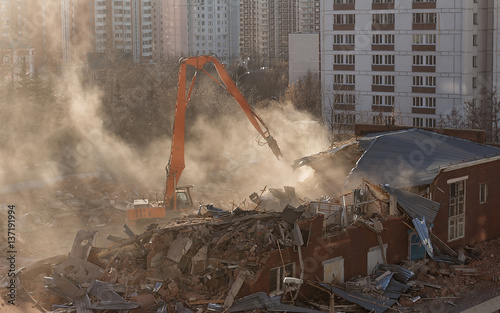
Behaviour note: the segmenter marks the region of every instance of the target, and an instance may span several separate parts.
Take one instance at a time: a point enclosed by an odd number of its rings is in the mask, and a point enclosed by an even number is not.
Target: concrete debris
[[[481,280],[497,282],[500,277],[494,270],[496,263],[489,246],[467,247],[449,257],[460,262],[445,262],[442,255],[437,258],[406,261],[399,265],[384,264],[394,259],[390,237],[396,228],[394,224],[412,221],[404,216],[388,217],[390,201],[377,187],[367,184],[336,200],[328,199],[292,206],[296,197],[293,189],[287,188],[283,192],[271,191],[279,211],[274,212],[262,197],[256,196],[258,206],[252,211],[238,208],[231,211],[220,210],[210,205],[202,206],[197,214],[172,220],[165,225],[151,224],[142,233],[123,225],[128,238],[108,235],[112,242],[106,247],[96,247],[97,231],[78,231],[68,256],[61,256],[40,261],[23,269],[18,278],[30,295],[44,307],[59,305],[84,313],[106,310],[145,312],[190,312],[221,311],[233,312],[249,309],[262,310],[266,309],[302,312],[311,310],[283,304],[303,302],[302,295],[311,295],[315,308],[328,308],[333,292],[335,308],[353,310],[360,306],[380,312],[403,305],[415,306],[429,298],[455,296]],[[335,265],[350,266],[336,253],[341,250],[357,249],[360,241],[350,243],[350,237],[370,241],[368,249],[380,250],[379,263],[369,276],[350,279],[335,276],[336,272],[329,277],[330,285],[322,285],[328,292],[324,294],[317,291],[318,285],[311,280],[320,280],[321,271],[313,276],[306,273],[313,257],[322,258],[326,261],[333,260]],[[427,244],[435,244],[433,236],[424,219],[416,219],[413,225]],[[61,193],[59,197],[77,206],[81,204],[67,193]],[[404,227],[398,234],[405,236],[408,229]],[[358,251],[351,251],[352,255],[363,255]],[[331,265],[332,271],[338,270],[331,263],[322,263]]]

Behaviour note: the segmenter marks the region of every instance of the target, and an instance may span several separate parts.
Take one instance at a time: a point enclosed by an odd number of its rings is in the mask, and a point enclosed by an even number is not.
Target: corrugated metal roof
[[[400,266],[391,264],[378,264],[377,267],[377,271],[379,271],[382,273],[388,270],[394,273],[395,273],[394,278],[403,283],[407,283],[415,274],[415,273]]]
[[[398,282],[395,278],[391,279],[388,286],[387,286],[383,295],[388,298],[398,300],[402,293],[407,291],[410,287],[411,286]]]
[[[300,167],[305,165],[309,165],[312,163],[331,157],[337,153],[345,149],[346,148],[356,144],[356,142],[354,141],[343,145],[330,149],[326,151],[315,154],[309,156],[303,157],[294,161],[291,166],[294,170]]]
[[[263,310],[271,312],[293,312],[316,313],[323,313],[322,311],[318,311],[310,309],[281,303],[280,300],[281,296],[269,297],[265,292],[259,292],[254,294],[244,297],[240,299],[230,307],[227,311],[230,312],[238,312],[256,310]]]
[[[366,294],[355,292],[347,292],[343,290],[324,283],[319,283],[319,285],[325,289],[330,291],[346,300],[350,302],[355,303],[370,311],[374,310],[373,311],[377,313],[382,313],[391,308],[397,301],[393,299],[378,299]]]
[[[424,217],[428,227],[432,224],[438,212],[440,205],[439,203],[410,192],[399,189],[386,186],[381,186],[385,191],[391,195],[396,195],[398,203],[405,212],[411,219]]]
[[[353,189],[361,183],[363,178],[378,184],[388,184],[393,187],[409,187],[430,184],[438,174],[440,169],[445,166],[500,155],[500,149],[466,140],[419,129],[410,129],[365,136],[359,140],[360,148],[366,148],[365,153],[359,158],[355,168],[349,174],[346,184],[346,189]]]

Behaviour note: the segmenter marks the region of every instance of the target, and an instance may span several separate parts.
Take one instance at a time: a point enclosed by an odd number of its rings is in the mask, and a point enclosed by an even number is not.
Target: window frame
[[[448,242],[458,240],[465,237],[465,226],[466,196],[466,178],[461,178],[457,180],[449,180],[448,183],[449,188],[448,199]]]

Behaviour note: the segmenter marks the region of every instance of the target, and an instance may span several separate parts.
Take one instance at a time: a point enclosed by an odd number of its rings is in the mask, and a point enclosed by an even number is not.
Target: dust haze
[[[67,66],[60,70],[44,69],[42,83],[34,94],[25,94],[22,89],[8,91],[5,84],[1,85],[7,95],[0,100],[2,131],[0,146],[1,169],[0,174],[0,204],[16,204],[20,220],[20,236],[36,245],[42,242],[65,241],[61,251],[67,251],[77,230],[113,222],[120,226],[125,218],[124,207],[134,199],[157,193],[162,199],[165,186],[165,169],[170,153],[170,134],[152,138],[141,146],[134,145],[110,131],[110,117],[103,114],[104,89],[89,82],[82,66]],[[196,205],[212,203],[224,209],[232,209],[236,205],[250,206],[248,196],[267,187],[297,186],[312,173],[310,169],[292,170],[291,164],[294,159],[326,149],[329,143],[325,128],[304,113],[297,112],[290,103],[274,102],[265,108],[257,108],[256,112],[265,122],[282,150],[283,158],[278,160],[260,137],[233,98],[227,96],[222,99],[213,99],[221,113],[218,118],[205,117],[201,108],[188,107],[188,110],[201,110],[195,119],[186,121],[186,166],[179,184],[194,184],[193,197]],[[85,56],[89,44],[83,42],[74,49],[75,56]],[[53,93],[40,101],[40,93],[46,92],[48,82],[55,87]],[[43,234],[37,232],[33,225],[43,228]],[[175,103],[166,101],[165,105],[173,108]],[[83,60],[75,59],[74,64],[83,64]],[[219,96],[216,94],[205,94],[207,98]],[[172,127],[173,116],[166,122]]]

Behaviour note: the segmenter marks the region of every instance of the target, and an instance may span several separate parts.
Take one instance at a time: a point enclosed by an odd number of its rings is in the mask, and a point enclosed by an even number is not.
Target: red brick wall
[[[312,230],[308,245],[301,248],[304,262],[304,280],[314,281],[323,280],[323,261],[342,256],[344,260],[344,280],[359,275],[367,276],[367,254],[370,248],[378,246],[377,235],[363,226],[349,227],[345,231],[335,235],[322,237],[323,216],[318,216],[312,220]],[[388,246],[386,253],[388,263],[397,263],[408,258],[408,227],[402,223],[405,217],[392,217],[383,223],[385,229],[382,233],[382,242]],[[282,264],[281,257],[278,250],[269,251],[269,257],[262,268],[253,280],[248,280],[241,290],[239,295],[242,296],[260,291],[269,292],[269,270]],[[298,254],[292,247],[281,251],[284,265],[295,261],[296,269],[296,278],[300,277],[300,266]],[[315,292],[314,288],[304,285],[301,293],[306,294]],[[304,230],[309,230],[309,221],[299,226]]]
[[[500,194],[497,187],[500,186],[500,160],[469,167],[441,173],[437,179],[437,188],[433,192],[433,199],[441,204],[440,210],[435,218],[433,232],[442,240],[447,243],[450,247],[455,248],[466,245],[500,236]],[[458,177],[468,176],[465,185],[465,236],[460,239],[448,242],[448,211],[449,189],[447,181]],[[488,183],[488,194],[486,203],[481,204],[479,195],[481,183]]]

